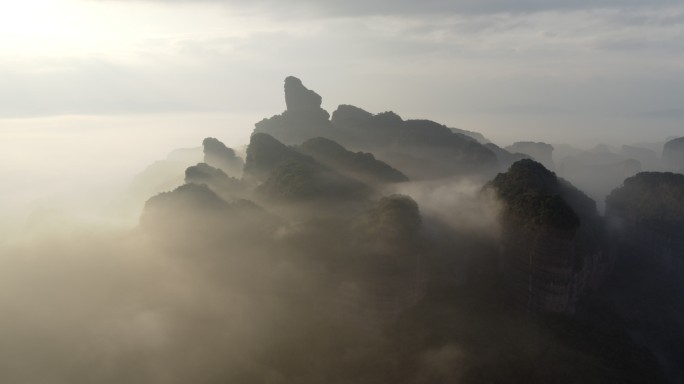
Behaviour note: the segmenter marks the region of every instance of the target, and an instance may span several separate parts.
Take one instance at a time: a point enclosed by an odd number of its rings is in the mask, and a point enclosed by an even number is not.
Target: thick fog
[[[683,190],[681,171],[681,140],[662,136],[650,143],[597,143],[589,147],[537,141],[529,132],[519,131],[514,143],[424,120],[404,119],[394,112],[374,113],[346,104],[331,113],[322,108],[322,97],[292,76],[285,80],[286,111],[255,123],[236,119],[212,122],[185,118],[165,126],[141,123],[89,120],[75,126],[56,120],[2,132],[3,210],[0,244],[0,381],[10,383],[321,383],[509,383],[583,382],[589,376],[600,382],[677,382],[682,373],[676,362],[681,334],[680,234]],[[673,291],[665,303],[652,306],[653,293]]]

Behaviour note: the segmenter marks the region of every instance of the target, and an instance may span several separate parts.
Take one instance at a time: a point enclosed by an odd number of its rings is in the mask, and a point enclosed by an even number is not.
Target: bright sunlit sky
[[[0,118],[30,119],[69,115],[112,116],[159,115],[186,113],[239,115],[245,118],[246,127],[224,127],[235,130],[250,130],[253,120],[282,111],[282,78],[295,74],[324,97],[324,106],[331,111],[340,103],[356,104],[376,113],[391,109],[405,117],[429,117],[449,125],[479,131],[503,144],[519,139],[555,141],[658,140],[684,130],[684,6],[680,1],[650,1],[584,0],[550,1],[531,0],[373,1],[255,1],[233,0],[198,1],[74,0],[0,0]]]
[[[41,170],[41,177],[80,177],[96,170],[115,173],[132,171],[176,148],[199,145],[204,136],[216,136],[232,145],[246,142],[254,122],[284,110],[283,79],[292,74],[323,96],[323,105],[330,113],[340,104],[354,104],[375,113],[391,109],[406,118],[429,118],[454,127],[478,131],[503,146],[519,140],[566,142],[587,147],[600,142],[620,144],[644,141],[656,142],[684,134],[684,4],[679,0],[441,0],[425,1],[403,0],[262,0],[166,1],[115,0],[0,0],[0,172],[6,181],[32,182],[25,169]],[[86,162],[81,173],[68,173]]]

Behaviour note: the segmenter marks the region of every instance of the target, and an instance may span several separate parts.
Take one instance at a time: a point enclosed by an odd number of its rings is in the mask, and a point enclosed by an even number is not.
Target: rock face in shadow
[[[203,142],[204,162],[209,165],[222,170],[227,174],[234,177],[240,177],[242,173],[243,163],[242,159],[238,157],[233,149],[227,147],[227,146],[217,139],[209,137],[204,139]]]
[[[400,314],[417,303],[425,293],[425,272],[422,265],[423,248],[422,220],[417,203],[406,195],[391,195],[382,198],[363,214],[356,222],[352,231],[355,242],[355,254],[350,257],[344,269],[342,280],[335,293],[335,299],[344,310],[343,316],[355,321],[372,323],[376,321],[385,322],[393,320]]]
[[[550,312],[573,313],[580,298],[584,294],[600,285],[612,268],[613,261],[602,249],[603,226],[594,202],[581,192],[533,160],[525,159],[514,163],[507,173],[500,174],[485,186],[485,190],[493,190],[504,204],[501,220],[502,229],[501,250],[501,271],[514,301],[521,307],[534,312]]]
[[[535,160],[543,164],[548,170],[554,170],[555,166],[553,160],[553,146],[549,144],[541,142],[532,142],[525,141],[521,142],[517,142],[504,148],[511,153],[520,153],[525,154],[531,157]]]
[[[681,173],[684,173],[684,136],[667,142],[664,146],[663,151],[663,159],[666,165],[673,171]]]
[[[654,264],[676,268],[684,273],[684,175],[675,173],[643,172],[625,180],[623,185],[612,192],[606,199],[606,216],[619,227],[624,236],[622,240],[629,241],[637,249],[641,250],[642,257],[647,258]]]
[[[684,175],[665,172],[643,172],[625,180],[623,186],[615,189],[606,199],[606,218],[610,226],[612,251],[618,255],[618,262],[607,290],[603,294],[604,300],[609,301],[621,317],[628,320],[630,332],[639,336],[639,342],[659,357],[659,361],[670,382],[675,383],[684,381],[684,367],[681,363],[684,352],[684,329],[681,324],[684,311]]]

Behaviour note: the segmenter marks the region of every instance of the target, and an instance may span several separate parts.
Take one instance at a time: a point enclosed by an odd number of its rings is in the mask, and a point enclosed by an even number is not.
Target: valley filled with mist
[[[684,379],[684,137],[652,137],[652,142],[620,143],[620,138],[583,149],[567,143],[533,141],[522,132],[515,142],[501,143],[482,134],[424,119],[403,118],[400,111],[371,111],[344,103],[331,112],[322,108],[323,97],[292,75],[272,90],[285,98],[286,110],[254,122],[253,132],[237,133],[218,119],[202,129],[191,118],[137,137],[113,129],[102,137],[77,126],[70,135],[44,139],[32,149],[6,144],[6,187],[2,193],[5,216],[0,229],[0,382],[5,383],[681,383]]]

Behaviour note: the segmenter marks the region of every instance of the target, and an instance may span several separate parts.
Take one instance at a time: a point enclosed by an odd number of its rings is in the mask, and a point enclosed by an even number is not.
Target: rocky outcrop
[[[203,142],[204,162],[211,166],[222,170],[227,174],[234,177],[240,177],[242,174],[243,160],[236,155],[234,150],[228,147],[218,139],[209,137],[204,139]]]
[[[471,137],[429,120],[404,120],[394,112],[385,112],[374,115],[360,108],[349,105],[340,105],[330,118],[329,114],[321,108],[321,97],[313,91],[306,88],[299,79],[288,77],[285,82],[285,94],[287,109],[283,113],[261,121],[255,125],[255,133],[267,133],[285,144],[294,145],[316,137],[327,138],[355,151],[359,150],[373,153],[375,157],[406,174],[410,178],[430,178],[469,174],[484,174],[490,177],[498,168],[496,156],[487,148]]]
[[[282,113],[256,123],[254,133],[268,133],[285,144],[298,144],[308,139],[319,136],[328,137],[333,137],[332,126],[329,120],[330,116],[328,112],[321,108],[321,96],[305,87],[299,79],[291,76],[286,78],[284,87],[287,110]]]
[[[603,252],[602,243],[603,226],[594,202],[581,192],[533,160],[525,159],[514,163],[507,173],[500,174],[486,186],[484,190],[492,190],[505,203],[501,216],[502,235],[500,256],[501,272],[514,302],[519,306],[535,312],[549,312],[574,313],[578,301],[584,294],[598,286],[612,269],[613,260]]]
[[[286,106],[288,111],[299,112],[303,111],[305,112],[318,111],[321,107],[322,97],[312,90],[310,90],[303,85],[300,79],[290,76],[285,79],[285,86],[284,84]]]
[[[684,173],[684,136],[676,139],[671,140],[665,143],[663,150],[663,159],[666,165],[670,170],[681,173]]]
[[[340,106],[333,114],[332,120],[342,144],[352,148],[359,148],[373,152],[380,159],[403,172],[413,180],[426,179],[468,174],[490,174],[498,169],[498,163],[494,153],[471,137],[458,133],[443,125],[429,120],[404,120],[392,111],[373,115],[354,106]]]
[[[553,160],[553,146],[549,144],[541,142],[534,142],[525,141],[521,142],[517,142],[504,148],[511,153],[520,153],[525,154],[531,157],[535,160],[543,164],[547,169],[554,170],[555,166]]]

